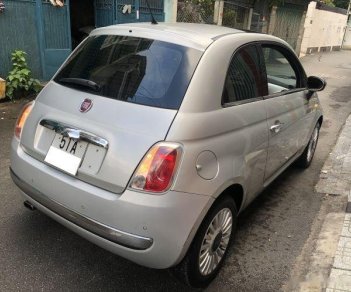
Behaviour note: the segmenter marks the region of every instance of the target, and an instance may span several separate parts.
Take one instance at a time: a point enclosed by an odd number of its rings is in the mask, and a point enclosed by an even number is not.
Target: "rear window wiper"
[[[93,81],[85,79],[79,78],[62,78],[58,80],[58,82],[68,84],[76,85],[84,87],[87,87],[92,90],[97,92],[100,91],[101,87],[101,86]]]

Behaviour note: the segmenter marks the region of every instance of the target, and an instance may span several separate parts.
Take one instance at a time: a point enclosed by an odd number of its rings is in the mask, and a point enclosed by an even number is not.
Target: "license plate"
[[[73,139],[68,137],[64,137],[64,136],[60,134],[56,134],[54,139],[45,158],[45,162],[75,176],[80,166],[88,144],[87,142]]]

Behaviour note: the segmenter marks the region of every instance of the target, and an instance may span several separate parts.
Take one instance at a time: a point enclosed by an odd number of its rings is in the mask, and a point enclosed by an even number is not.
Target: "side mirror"
[[[307,79],[307,88],[310,92],[314,92],[321,91],[326,87],[326,81],[318,77],[314,76],[309,76]]]

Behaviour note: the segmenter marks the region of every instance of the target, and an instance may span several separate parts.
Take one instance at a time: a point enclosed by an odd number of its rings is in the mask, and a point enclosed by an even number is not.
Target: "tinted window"
[[[269,94],[272,94],[283,91],[297,88],[297,84],[298,79],[294,69],[288,60],[278,49],[271,47],[263,47],[263,53],[266,66],[267,77]]]
[[[236,53],[232,59],[226,77],[223,95],[222,103],[230,103],[238,101],[246,100],[258,97],[264,95],[265,87],[262,81],[262,76],[260,68],[258,51],[255,46],[247,46]]]
[[[181,103],[193,73],[202,53],[197,50],[165,42],[155,40],[123,36],[110,36],[104,35],[91,37],[78,49],[55,78],[55,81],[65,86],[70,86],[85,91],[91,91],[96,94],[110,98],[151,106],[174,109],[178,109]],[[67,78],[76,78],[92,81],[98,85],[94,88],[90,88],[81,84],[67,82]]]

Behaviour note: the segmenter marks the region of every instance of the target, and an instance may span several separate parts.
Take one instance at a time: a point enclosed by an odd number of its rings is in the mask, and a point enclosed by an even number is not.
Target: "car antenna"
[[[154,24],[158,24],[158,23],[155,19],[152,12],[151,8],[150,8],[148,0],[145,0],[146,3],[151,16],[151,23]]]

